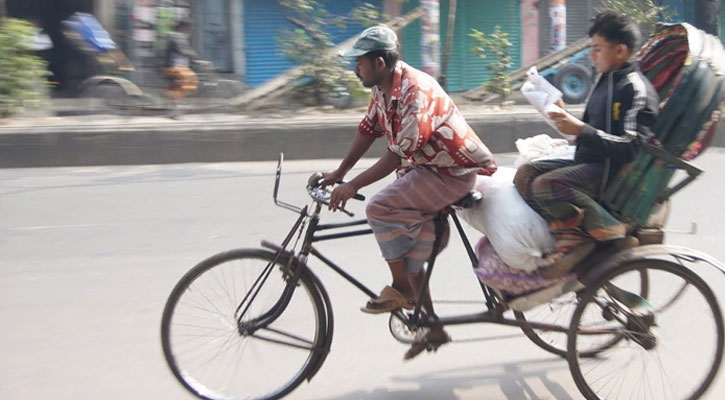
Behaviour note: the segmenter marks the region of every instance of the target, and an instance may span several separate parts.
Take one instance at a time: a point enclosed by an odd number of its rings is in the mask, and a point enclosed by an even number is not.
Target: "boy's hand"
[[[569,135],[577,136],[581,134],[582,128],[585,124],[583,122],[566,111],[562,110],[563,111],[552,111],[548,112],[548,117],[552,120],[556,127],[561,133]]]

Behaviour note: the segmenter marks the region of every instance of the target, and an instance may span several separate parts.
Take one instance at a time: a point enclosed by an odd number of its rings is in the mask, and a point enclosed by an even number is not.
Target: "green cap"
[[[398,47],[398,42],[397,37],[394,31],[385,25],[378,25],[366,29],[360,34],[352,47],[339,52],[339,55],[345,57],[357,57],[368,53],[372,51],[383,50],[396,50]]]

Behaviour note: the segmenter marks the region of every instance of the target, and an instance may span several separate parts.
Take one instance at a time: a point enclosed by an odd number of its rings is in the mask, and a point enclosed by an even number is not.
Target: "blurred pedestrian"
[[[169,33],[165,56],[163,74],[169,81],[169,86],[167,90],[168,95],[173,99],[180,99],[197,89],[198,81],[197,75],[190,67],[192,62],[198,60],[198,56],[190,44],[190,37],[192,25],[190,21],[184,19],[178,22],[173,31]]]

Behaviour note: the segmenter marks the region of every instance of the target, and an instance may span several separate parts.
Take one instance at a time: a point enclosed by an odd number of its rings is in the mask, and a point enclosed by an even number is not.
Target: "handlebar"
[[[324,180],[323,174],[320,172],[314,172],[308,179],[307,189],[308,193],[316,203],[329,205],[331,193],[327,187],[322,187]],[[275,175],[275,182],[273,192],[273,198],[275,205],[296,212],[301,212],[307,208],[305,207],[304,209],[280,200],[278,198],[281,176],[282,165],[284,158],[283,153],[280,153],[277,167]],[[365,196],[356,193],[353,198],[361,201],[365,200]],[[340,210],[353,218],[354,214],[344,209],[340,209]],[[345,182],[336,182],[340,184]]]
[[[308,179],[307,189],[310,196],[316,201],[323,204],[328,205],[330,200],[331,192],[327,187],[323,187],[324,179],[322,172],[314,172]],[[357,193],[352,198],[356,200],[363,201],[366,199],[364,195]],[[339,209],[351,217],[355,215],[344,209]],[[346,182],[339,181],[335,183],[341,184]]]
[[[308,188],[316,188],[321,187],[324,182],[324,178],[322,172],[314,172],[308,179]],[[367,198],[363,194],[356,193],[352,198],[356,200],[363,201]],[[336,184],[343,184],[347,182],[341,181],[337,181]]]

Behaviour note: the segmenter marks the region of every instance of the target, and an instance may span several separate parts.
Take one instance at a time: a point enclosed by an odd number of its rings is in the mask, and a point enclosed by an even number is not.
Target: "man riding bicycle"
[[[364,86],[372,89],[371,101],[348,153],[336,170],[324,174],[325,184],[339,183],[378,137],[386,136],[388,142],[387,151],[375,164],[348,182],[340,184],[331,192],[330,209],[334,211],[343,208],[346,202],[360,189],[397,171],[397,179],[372,198],[366,209],[368,221],[392,274],[393,282],[361,309],[368,313],[386,313],[399,308],[412,309],[422,287],[424,264],[431,253],[435,236],[433,219],[438,212],[467,194],[473,188],[476,174],[492,175],[497,167],[493,155],[467,123],[451,99],[433,78],[399,60],[397,36],[389,27],[381,25],[364,30],[353,46],[340,55],[355,58],[355,73]],[[403,358],[410,359],[429,347],[435,348],[451,340],[442,327],[434,325],[422,341],[414,343]],[[432,319],[434,315],[429,293],[423,293],[423,307]]]

